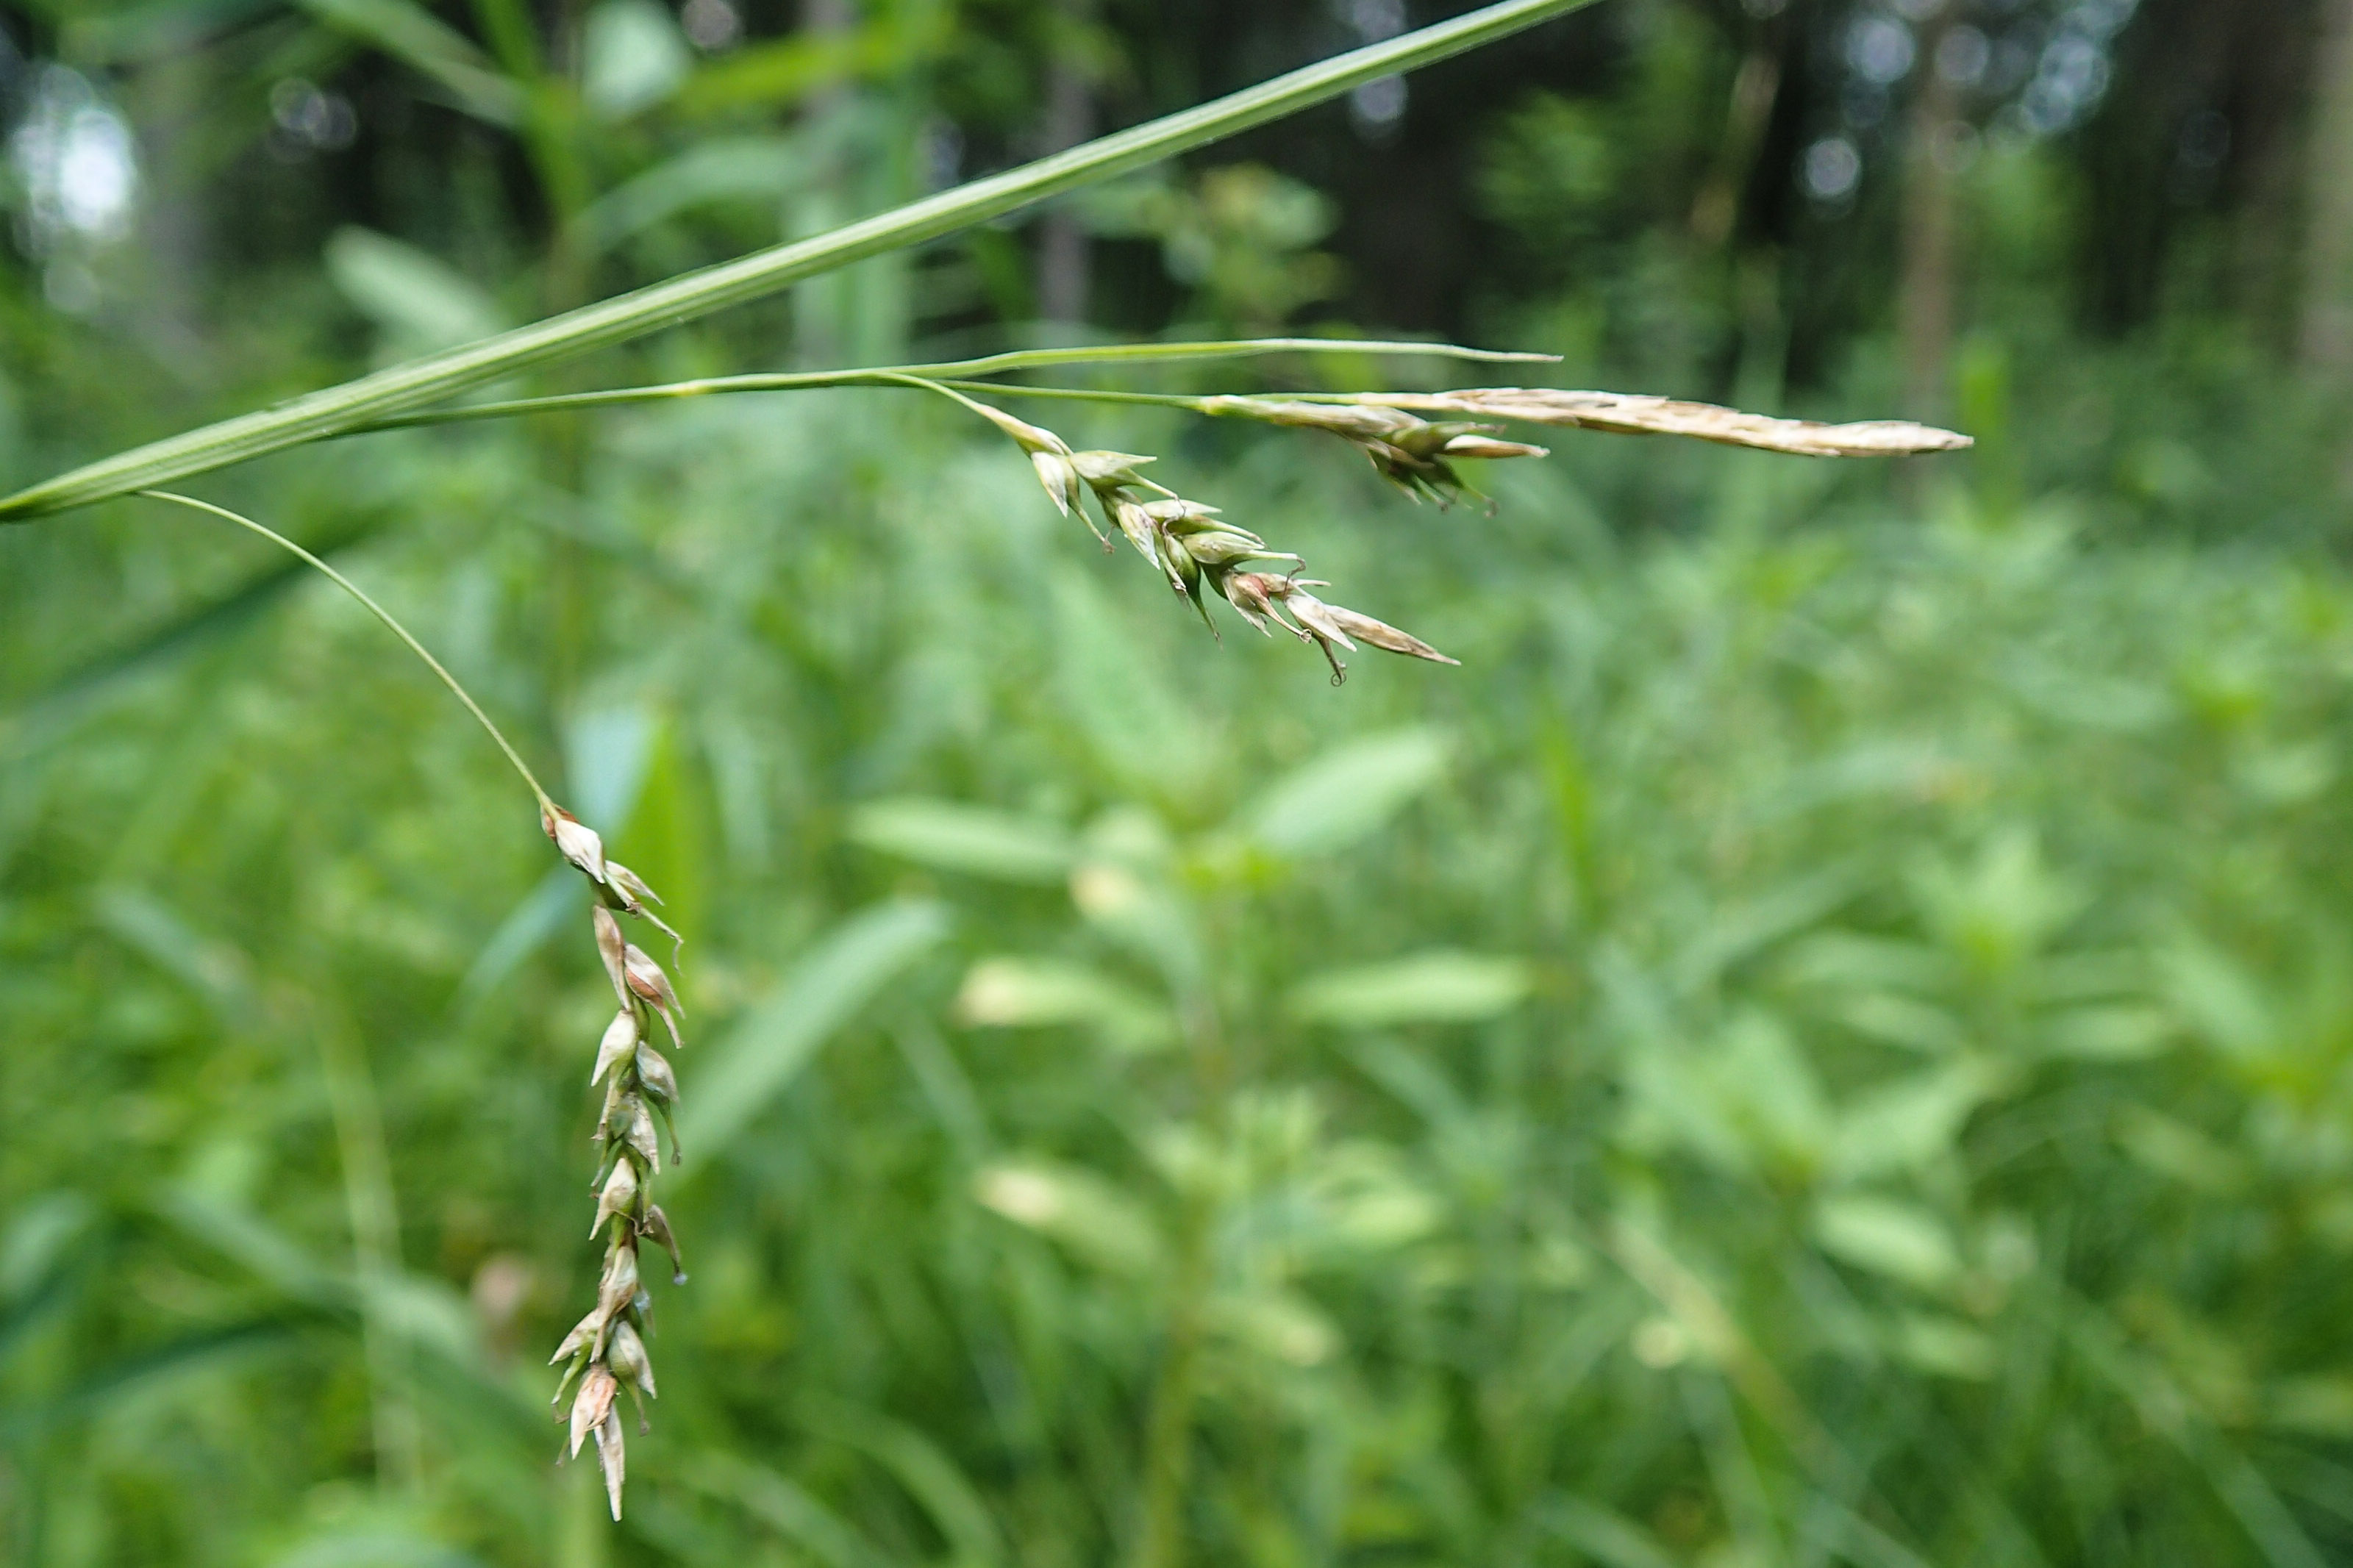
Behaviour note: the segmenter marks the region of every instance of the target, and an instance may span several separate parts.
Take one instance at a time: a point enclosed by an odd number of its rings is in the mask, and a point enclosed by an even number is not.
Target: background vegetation
[[[1060,418],[1073,439],[1140,452],[1465,664],[1363,660],[1339,692],[1305,651],[1201,631],[1151,577],[1052,516],[1018,456],[940,406],[860,390],[375,437],[272,458],[201,487],[330,553],[412,623],[673,906],[694,1030],[674,1199],[692,1283],[659,1292],[661,1397],[617,1528],[586,1465],[554,1469],[543,1357],[587,1290],[588,1060],[610,1001],[525,799],[465,716],[350,603],[234,531],[132,501],[0,533],[0,1560],[30,1564],[2316,1564],[2353,1559],[2353,868],[2344,752],[2353,717],[2345,401],[2353,341],[2353,56],[2339,0],[1612,0],[1605,6],[1015,226],[987,228],[532,381],[533,389],[1136,334],[1380,329],[1559,353],[1558,383],[1729,399],[1776,412],[1950,418],[1981,437],[1969,456],[1889,469],[1564,433],[1550,462],[1498,466],[1493,519],[1409,507],[1336,444],[1118,409]],[[886,205],[1456,8],[1420,3],[501,0],[58,0],[0,8],[12,247],[0,264],[0,489],[125,444]],[[1295,362],[1151,385],[1394,384],[1434,367]]]

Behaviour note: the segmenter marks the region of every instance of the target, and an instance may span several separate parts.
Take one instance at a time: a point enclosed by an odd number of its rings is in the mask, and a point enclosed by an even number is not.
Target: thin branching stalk
[[[751,300],[859,260],[930,241],[1065,193],[1127,173],[1342,95],[1356,86],[1470,50],[1589,5],[1593,0],[1504,0],[1459,17],[1340,55],[1218,100],[837,228],[828,233],[680,275],[617,297],[100,460],[0,500],[0,521],[18,521],[175,481],[436,402],[540,364],[623,342]]]
[[[1282,338],[1079,347],[1014,351],[959,361],[802,373],[753,374],[438,408],[395,416],[331,433],[339,436],[531,415],[676,401],[728,394],[810,390],[889,384],[910,375],[957,385],[976,378],[1040,369],[1243,358],[1285,353],[1414,355],[1488,363],[1557,363],[1555,355],[1409,342]]]

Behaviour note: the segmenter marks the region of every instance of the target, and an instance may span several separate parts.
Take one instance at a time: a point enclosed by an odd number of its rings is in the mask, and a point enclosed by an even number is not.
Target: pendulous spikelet
[[[642,919],[679,942],[678,935],[644,907],[659,901],[640,877],[605,855],[600,837],[558,806],[543,808],[543,826],[565,858],[589,879],[599,898],[591,913],[595,941],[619,1006],[597,1045],[590,1083],[607,1089],[595,1137],[602,1156],[591,1190],[596,1200],[590,1235],[607,1243],[596,1303],[558,1345],[550,1363],[567,1363],[553,1402],[568,1430],[565,1457],[576,1457],[584,1442],[594,1441],[614,1520],[620,1519],[626,1464],[624,1436],[615,1400],[619,1388],[628,1387],[637,1406],[640,1431],[648,1430],[642,1400],[655,1394],[655,1380],[646,1344],[651,1303],[638,1272],[639,1243],[649,1239],[670,1256],[673,1284],[686,1280],[670,1226],[649,1193],[660,1163],[656,1117],[667,1124],[678,1093],[674,1071],[650,1040],[654,1017],[659,1017],[674,1048],[681,1045],[682,1008],[670,977],[655,961],[627,940],[614,911]],[[672,1163],[680,1157],[674,1133],[670,1139]]]

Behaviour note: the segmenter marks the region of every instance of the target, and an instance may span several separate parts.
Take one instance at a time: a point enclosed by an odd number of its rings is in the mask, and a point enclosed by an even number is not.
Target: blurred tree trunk
[[[1919,53],[1920,79],[1913,100],[1907,139],[1907,163],[1901,234],[1901,270],[1898,308],[1907,414],[1931,422],[1942,418],[1948,397],[1955,310],[1955,224],[1953,180],[1946,144],[1957,112],[1956,87],[1936,66],[1936,56],[1948,30],[1948,15],[1942,10],[1922,28]]]
[[[2338,380],[2353,368],[2353,0],[2323,0],[2318,8],[2319,24],[2306,172],[2307,202],[2299,351],[2306,368],[2318,374]]]
[[[1050,25],[1055,32],[1047,84],[1045,152],[1059,152],[1080,144],[1094,135],[1096,116],[1082,35],[1092,20],[1093,0],[1056,0]],[[1090,238],[1076,211],[1066,205],[1050,211],[1041,226],[1037,292],[1040,317],[1049,321],[1076,323],[1086,318],[1091,274]]]
[[[1740,198],[1750,180],[1781,88],[1781,29],[1770,20],[1752,23],[1750,41],[1734,81],[1716,163],[1695,198],[1689,220],[1694,237],[1706,249],[1718,250],[1732,239],[1740,216]]]
[[[133,119],[142,131],[141,153],[152,173],[150,196],[142,224],[146,254],[134,316],[140,334],[157,362],[185,383],[205,381],[211,358],[202,330],[197,282],[206,276],[205,143],[197,130],[215,91],[215,63],[192,31],[142,66],[132,82]]]

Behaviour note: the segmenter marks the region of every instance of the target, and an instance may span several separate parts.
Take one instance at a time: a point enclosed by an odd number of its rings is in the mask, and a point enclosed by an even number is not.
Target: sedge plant
[[[654,912],[660,900],[641,877],[607,854],[599,834],[554,801],[477,700],[391,613],[327,563],[257,521],[166,486],[298,445],[389,429],[739,394],[873,386],[945,397],[989,424],[1026,455],[1056,510],[1084,521],[1107,551],[1123,537],[1214,632],[1210,599],[1221,600],[1249,626],[1316,647],[1338,684],[1359,645],[1444,665],[1457,662],[1412,634],[1323,595],[1303,558],[1146,476],[1151,455],[1078,449],[1053,430],[999,407],[1003,398],[1142,403],[1327,434],[1355,446],[1401,494],[1444,507],[1483,497],[1461,465],[1546,456],[1545,447],[1509,437],[1514,425],[1683,437],[1809,457],[1924,454],[1968,445],[1957,434],[1896,420],[1838,425],[1774,418],[1657,397],[1513,386],[1415,392],[1176,395],[1008,382],[1003,377],[1089,365],[1129,366],[1288,353],[1419,355],[1474,363],[1532,363],[1549,357],[1415,342],[1277,339],[1029,350],[952,362],[734,376],[459,405],[450,399],[515,373],[644,336],[874,256],[917,245],[1272,121],[1371,81],[1484,45],[1591,4],[1591,0],[1509,0],[1354,51],[1218,100],[792,244],[782,245],[88,464],[0,500],[0,523],[31,523],[117,497],[139,496],[234,523],[291,552],[361,603],[432,670],[497,744],[526,786],[557,854],[589,880],[593,935],[617,1007],[595,1050],[590,1084],[603,1089],[591,1235],[605,1246],[595,1300],[551,1358],[565,1368],[554,1399],[570,1456],[593,1442],[617,1520],[625,1470],[622,1394],[642,1407],[658,1385],[646,1345],[650,1302],[640,1259],[645,1243],[660,1247],[683,1284],[678,1243],[653,1191],[681,1089],[663,1047],[681,1048],[683,1005],[670,973],[627,935],[621,915],[668,935],[674,965],[684,941]]]

